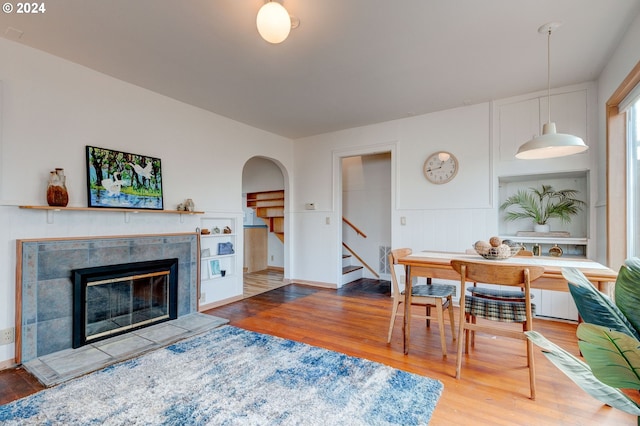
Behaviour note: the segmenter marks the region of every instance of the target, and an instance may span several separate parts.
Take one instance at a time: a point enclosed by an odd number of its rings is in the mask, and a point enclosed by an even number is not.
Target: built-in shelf
[[[509,239],[521,243],[528,243],[561,244],[588,245],[588,239],[579,237],[534,237],[524,236],[507,235],[499,237],[502,239]]]
[[[200,258],[198,275],[200,280],[200,310],[203,306],[207,308],[223,300],[241,297],[243,290],[242,282],[243,280],[242,269],[239,264],[242,260],[241,255],[243,247],[243,240],[237,232],[242,221],[242,214],[222,214],[220,215],[210,215],[200,218]],[[202,230],[210,230],[210,234],[201,234]],[[229,233],[222,232],[226,228],[232,229]],[[220,254],[223,243],[225,250]],[[217,228],[221,232],[214,232]]]
[[[187,215],[204,214],[204,211],[192,211],[170,210],[133,209],[125,208],[104,208],[82,207],[71,207],[49,206],[32,206],[24,205],[18,207],[23,209],[42,210],[47,211],[47,223],[53,223],[53,212],[72,211],[103,212],[120,212],[124,213],[125,219],[125,223],[129,223],[129,214],[147,213],[164,214],[177,214],[181,215],[181,222],[182,220],[182,215]]]
[[[590,172],[586,170],[577,170],[573,171],[561,171],[546,173],[499,177],[498,205],[502,204],[508,197],[522,190],[527,191],[531,188],[541,188],[541,185],[551,185],[555,190],[570,189],[578,191],[578,198],[585,202],[585,205],[567,224],[557,219],[552,219],[549,224],[554,231],[544,233],[529,231],[533,226],[532,221],[520,220],[511,222],[504,220],[504,212],[500,211],[500,221],[498,225],[498,232],[502,239],[509,239],[525,245],[530,251],[535,244],[539,245],[543,255],[548,254],[550,248],[557,244],[563,251],[563,256],[574,256],[590,258],[593,254],[592,240],[588,237],[590,233],[590,217],[594,214],[590,201]]]
[[[542,255],[549,255],[549,249],[556,245],[561,248],[563,252],[563,256],[578,257],[586,258],[588,254],[589,239],[585,237],[557,237],[535,236],[524,236],[507,235],[499,237],[504,240],[508,239],[525,246],[527,250],[533,250],[533,245],[537,243],[540,247]]]
[[[218,255],[201,257],[201,260],[206,261],[204,260],[214,259],[218,259],[228,257],[232,257],[236,255],[234,254],[230,254],[226,255]]]

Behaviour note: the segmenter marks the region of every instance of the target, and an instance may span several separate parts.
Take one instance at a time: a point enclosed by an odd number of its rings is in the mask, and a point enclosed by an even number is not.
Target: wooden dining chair
[[[533,345],[523,332],[532,330],[532,307],[530,289],[530,283],[541,276],[544,272],[544,268],[540,266],[534,266],[503,264],[498,261],[488,262],[457,260],[451,260],[451,267],[460,274],[461,280],[460,312],[456,367],[456,378],[460,379],[461,371],[463,341],[465,346],[465,353],[469,353],[469,347],[470,333],[477,331],[526,341],[527,353],[527,364],[529,369],[530,393],[531,399],[535,399],[536,394],[535,383],[535,370],[533,352]],[[518,301],[481,297],[466,294],[466,282],[479,282],[518,287],[523,289],[523,298]],[[491,322],[516,323],[523,324],[517,329],[497,326]],[[477,317],[488,321],[476,322]]]
[[[509,290],[501,288],[496,288],[496,285],[486,286],[478,286],[476,282],[473,282],[473,286],[468,288],[467,291],[476,297],[482,297],[490,299],[520,302],[524,301],[524,292],[522,288],[519,290]],[[516,253],[513,257],[533,257],[533,252],[523,248]],[[470,342],[472,346],[475,344],[475,331],[470,331]],[[475,322],[476,318],[472,316],[470,321]],[[471,249],[472,252],[475,252],[475,249]],[[533,299],[534,295],[531,295],[531,299]],[[532,304],[532,308],[536,307]]]
[[[518,301],[524,299],[524,294],[522,290],[508,290],[495,288],[495,286],[487,287],[481,287],[477,286],[477,282],[473,282],[473,287],[466,289],[474,296],[500,300],[513,300]],[[513,257],[532,257],[533,255],[532,251],[521,249]],[[478,253],[473,249],[467,249],[465,253]]]
[[[436,320],[438,323],[443,357],[447,356],[445,331],[444,320],[444,310],[448,310],[452,336],[452,340],[456,340],[455,323],[453,308],[453,302],[452,298],[457,288],[453,285],[431,283],[427,283],[429,284],[412,286],[412,291],[411,304],[425,307],[426,312],[425,315],[411,314],[413,316],[427,320],[426,326],[430,327],[430,320]],[[400,282],[404,283],[405,277],[399,279],[396,272],[396,267],[400,258],[410,255],[413,251],[407,247],[390,251],[388,258],[391,271],[393,305],[388,333],[388,343],[390,343],[396,317],[403,315],[403,310],[398,309],[401,304],[405,302],[405,294],[404,290],[400,290]],[[435,312],[432,312],[432,307]]]

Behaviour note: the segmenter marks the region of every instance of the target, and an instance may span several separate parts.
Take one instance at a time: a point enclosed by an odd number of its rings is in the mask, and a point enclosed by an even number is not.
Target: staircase
[[[342,285],[355,281],[359,279],[363,278],[363,266],[357,265],[352,265],[352,256],[348,254],[342,254]]]
[[[284,244],[284,190],[276,190],[274,191],[268,191],[247,193],[247,206],[254,209],[257,217],[261,218],[267,226],[270,232],[277,236],[280,241]]]
[[[247,206],[255,210],[256,216],[262,219],[268,227],[269,231],[276,235],[280,241],[284,243],[284,199],[285,195],[284,190],[267,191],[247,193]],[[342,255],[342,285],[355,281],[359,279],[363,278],[363,266],[354,263],[359,261],[363,263],[362,259],[355,255],[356,259],[350,254],[347,253]],[[366,236],[361,231],[357,230],[358,234],[366,238]],[[367,266],[377,278],[377,273]],[[348,252],[351,249],[343,243]]]
[[[342,255],[342,285],[352,282],[359,279],[363,278],[364,266],[377,278],[379,278],[379,274],[370,266],[350,247],[343,241],[342,243],[343,249],[345,249],[347,253]],[[343,216],[342,220],[348,227],[354,230],[357,234],[363,238],[367,238],[366,234]],[[352,259],[352,254],[360,264],[354,265]]]

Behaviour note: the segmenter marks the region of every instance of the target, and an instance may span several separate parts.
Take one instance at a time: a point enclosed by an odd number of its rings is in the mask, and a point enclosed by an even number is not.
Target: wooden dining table
[[[583,258],[534,256],[530,257],[518,256],[501,260],[488,260],[477,254],[465,253],[423,251],[398,259],[398,263],[404,265],[406,274],[405,298],[403,332],[404,338],[404,354],[408,353],[410,334],[410,314],[413,279],[418,277],[446,279],[460,281],[460,275],[452,269],[450,262],[454,259],[492,263],[498,262],[508,264],[531,265],[543,266],[545,270],[542,276],[531,283],[531,288],[569,292],[567,281],[562,275],[562,268],[571,267],[579,269],[598,290],[606,294],[611,294],[611,286],[617,278],[617,272],[597,262]]]

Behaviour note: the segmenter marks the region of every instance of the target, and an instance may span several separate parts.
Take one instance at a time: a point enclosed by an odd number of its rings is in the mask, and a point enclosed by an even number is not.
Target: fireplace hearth
[[[177,318],[178,259],[163,259],[159,260],[120,264],[78,269],[72,271],[73,291],[73,348],[78,348],[87,344],[162,322]]]
[[[198,297],[199,250],[197,233],[116,236],[69,237],[17,240],[16,305],[16,352],[15,363],[20,364],[68,350],[73,350],[73,324],[74,286],[72,272],[80,269],[178,258],[177,295],[177,319],[198,311]],[[79,350],[110,341],[106,339],[74,350]],[[163,327],[170,321],[149,328]],[[123,339],[127,336],[118,336],[113,339]],[[142,333],[146,328],[132,333]]]

